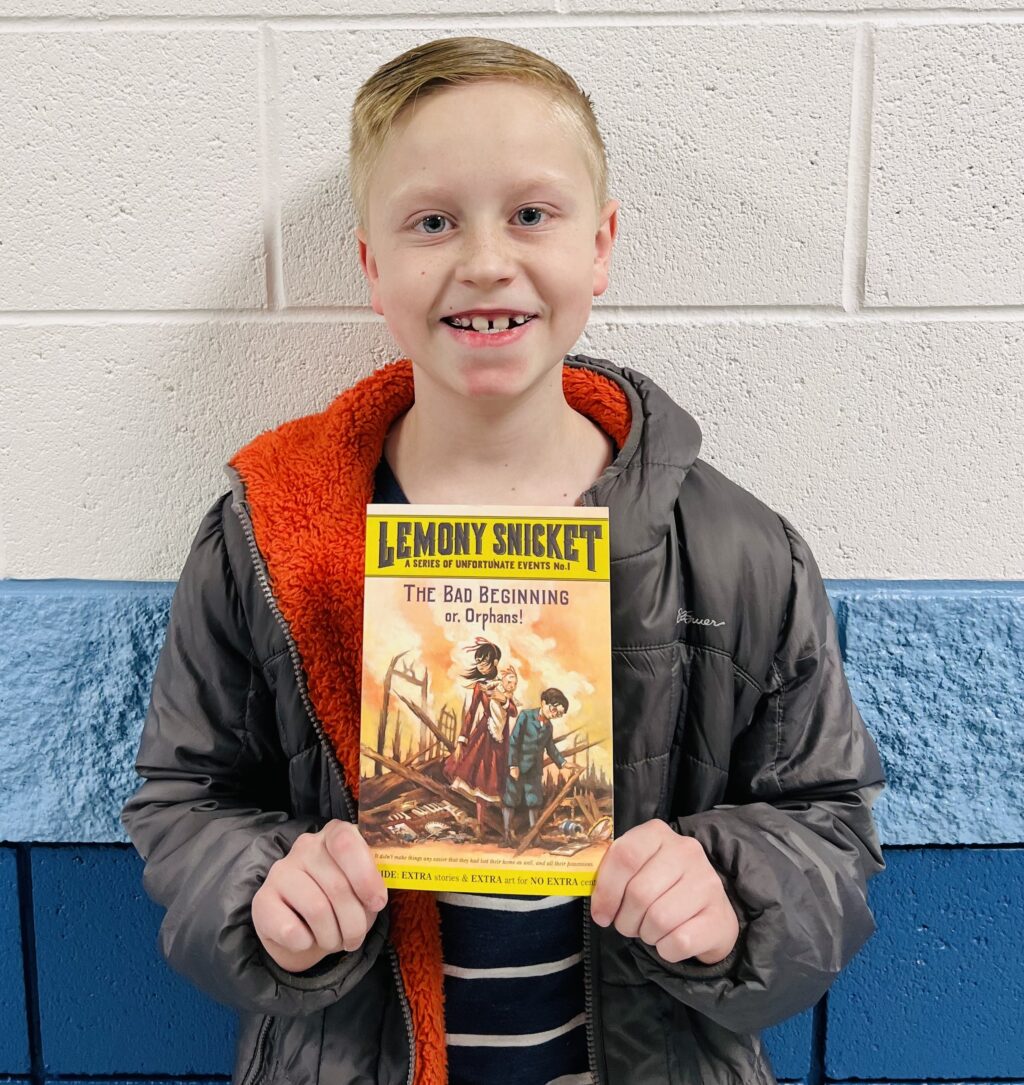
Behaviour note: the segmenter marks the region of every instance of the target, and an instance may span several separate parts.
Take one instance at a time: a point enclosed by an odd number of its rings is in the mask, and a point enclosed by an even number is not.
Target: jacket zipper
[[[274,596],[263,560],[255,540],[254,530],[245,504],[233,500],[232,506],[243,528],[253,565],[266,601],[285,638],[293,670],[302,702],[342,793],[350,822],[357,825],[357,814],[354,801],[346,784],[332,747],[308,695],[300,657],[297,646]],[[387,947],[405,1021],[410,1053],[407,1085],[412,1085],[416,1058],[416,1049],[411,1012],[401,975],[396,951],[389,941]],[[269,1029],[269,1021],[257,1039],[257,1052]]]
[[[602,1081],[598,1066],[595,1038],[596,1023],[594,1018],[595,1006],[591,959],[590,902],[588,898],[583,899],[583,950],[584,972],[585,1021],[587,1041],[588,1067],[593,1082],[597,1085]]]
[[[263,1051],[272,1021],[272,1016],[266,1016],[260,1026],[255,1043],[252,1057],[244,1075],[241,1080],[241,1085],[250,1085],[255,1080],[262,1063]]]
[[[596,1006],[595,991],[593,981],[591,955],[590,902],[589,898],[584,898],[583,935],[584,987],[588,1064],[592,1080],[596,1085],[600,1085],[602,1079],[598,1064],[595,1033],[597,1025],[595,1018]],[[580,496],[581,506],[593,506],[597,503],[593,485]]]
[[[388,942],[386,947],[400,998],[400,1002],[410,1046],[410,1053],[409,1066],[405,1085],[413,1085],[415,1069],[415,1045],[411,1011],[405,991],[401,975],[397,952],[392,944]]]

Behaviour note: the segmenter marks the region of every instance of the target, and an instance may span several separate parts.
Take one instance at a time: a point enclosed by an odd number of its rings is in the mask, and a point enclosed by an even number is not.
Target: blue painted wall
[[[226,1072],[232,1043],[235,1017],[228,1009],[199,996],[161,961],[154,942],[163,911],[147,899],[141,886],[142,862],[133,849],[108,846],[35,846],[30,850],[38,1004],[45,1072],[55,1074],[163,1074],[184,1075]]]
[[[890,869],[870,886],[879,931],[818,1008],[765,1034],[779,1076],[783,1081],[1024,1082],[1024,952],[1021,948],[1024,882],[1024,585],[866,582],[830,584],[852,688],[886,764],[891,785],[876,809]],[[156,949],[161,912],[141,891],[142,862],[125,840],[117,816],[138,781],[132,768],[147,695],[169,608],[171,585],[0,581],[0,712],[5,726],[0,758],[0,944],[0,1081],[17,1077],[40,1085],[57,1076],[96,1077],[221,1079],[231,1071],[234,1015],[200,995],[167,968]]]
[[[915,849],[888,852],[888,871],[870,887],[871,901],[880,919],[878,933],[835,983],[829,999],[827,1070],[833,1078],[942,1077],[1024,1078],[1024,950],[1021,942],[1024,893],[1024,849]]]

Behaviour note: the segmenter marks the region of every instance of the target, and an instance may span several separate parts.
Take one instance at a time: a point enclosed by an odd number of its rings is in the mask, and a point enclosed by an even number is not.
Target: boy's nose
[[[507,241],[498,230],[481,229],[471,232],[466,230],[459,254],[456,274],[460,281],[483,287],[511,279],[515,273],[515,263]]]

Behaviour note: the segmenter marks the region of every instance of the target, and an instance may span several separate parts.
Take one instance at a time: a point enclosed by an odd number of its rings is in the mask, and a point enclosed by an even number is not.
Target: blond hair
[[[349,152],[349,182],[359,226],[367,226],[369,189],[372,174],[391,129],[406,107],[447,87],[485,81],[508,81],[546,90],[554,107],[578,133],[593,183],[596,203],[599,210],[607,200],[607,157],[590,98],[559,65],[527,49],[501,40],[482,37],[458,37],[433,40],[408,50],[382,65],[358,90],[351,113]]]

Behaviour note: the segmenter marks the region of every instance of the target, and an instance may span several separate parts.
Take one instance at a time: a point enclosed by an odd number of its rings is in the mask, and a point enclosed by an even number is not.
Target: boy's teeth
[[[476,315],[471,318],[465,317],[451,317],[450,321],[454,326],[486,333],[496,331],[505,331],[510,327],[519,327],[530,319],[528,314],[517,314],[513,316],[503,315],[490,319],[481,315]]]

